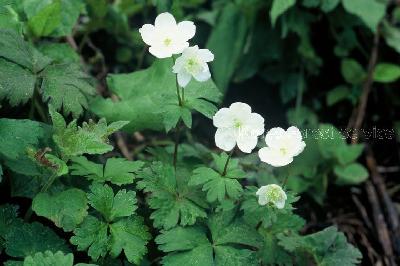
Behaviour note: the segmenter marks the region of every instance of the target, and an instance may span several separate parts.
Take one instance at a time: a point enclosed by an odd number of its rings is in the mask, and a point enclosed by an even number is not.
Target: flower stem
[[[39,193],[43,193],[47,191],[51,186],[54,182],[57,177],[57,175],[55,172],[44,185],[39,192]],[[25,214],[24,217],[24,221],[27,222],[30,220],[31,216],[33,213],[32,207],[31,205]]]
[[[176,127],[175,142],[174,148],[173,161],[173,165],[175,170],[176,170],[177,158],[178,154],[178,150],[180,134],[180,121],[179,121]]]
[[[286,175],[282,183],[282,186],[280,187],[285,188],[289,175]]]
[[[222,175],[223,176],[225,176],[226,175],[229,162],[234,151],[234,150],[233,148],[231,152],[230,152],[226,161]]]

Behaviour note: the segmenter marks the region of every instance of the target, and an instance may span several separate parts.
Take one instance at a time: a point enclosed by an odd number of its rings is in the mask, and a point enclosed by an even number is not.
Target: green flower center
[[[269,201],[274,203],[278,201],[281,201],[283,198],[281,191],[277,188],[275,188],[271,190],[266,193],[266,197],[270,200]]]
[[[285,148],[280,148],[280,152],[284,157],[287,153],[287,149]]]
[[[234,127],[237,128],[241,128],[243,124],[240,120],[236,119],[234,119]]]
[[[165,46],[169,46],[172,42],[173,41],[169,38],[165,38],[167,39],[164,39],[164,44]]]

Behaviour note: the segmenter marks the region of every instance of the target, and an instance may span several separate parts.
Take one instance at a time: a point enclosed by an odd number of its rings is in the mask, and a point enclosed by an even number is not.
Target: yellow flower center
[[[284,157],[287,153],[287,149],[285,148],[280,148],[280,152]]]
[[[234,127],[237,128],[241,128],[243,124],[242,123],[240,120],[236,119],[234,119]]]

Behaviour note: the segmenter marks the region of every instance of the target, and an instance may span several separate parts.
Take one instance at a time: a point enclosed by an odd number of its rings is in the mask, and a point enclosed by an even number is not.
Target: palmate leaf
[[[101,117],[105,117],[111,121],[116,121],[121,119],[131,121],[125,129],[132,131],[145,129],[162,130],[164,121],[166,129],[173,127],[179,119],[174,114],[183,112],[187,122],[189,123],[187,111],[181,111],[188,109],[194,109],[207,116],[211,117],[217,109],[211,102],[218,102],[222,96],[211,80],[204,82],[191,81],[184,91],[185,95],[184,100],[184,108],[179,107],[176,90],[176,76],[171,70],[173,64],[172,59],[155,60],[152,66],[147,69],[128,74],[122,74],[110,75],[107,80],[111,91],[119,97],[119,101],[114,102],[110,99],[106,99],[99,97],[92,103],[90,107],[93,112]]]
[[[221,202],[228,198],[236,200],[241,194],[243,190],[241,185],[237,179],[244,178],[246,174],[238,167],[238,160],[234,159],[230,160],[225,175],[223,175],[225,164],[229,156],[225,153],[220,154],[222,155],[217,155],[213,154],[216,170],[206,167],[200,167],[194,170],[188,184],[191,186],[203,185],[202,186],[203,191],[207,191],[207,201],[212,202],[217,200]]]
[[[280,245],[290,252],[296,252],[295,259],[304,259],[304,253],[310,254],[317,265],[332,266],[337,265],[350,266],[359,264],[362,257],[360,251],[350,244],[347,243],[345,235],[337,230],[335,227],[329,227],[321,231],[310,235],[304,236],[297,235],[297,234],[288,236],[284,234],[278,234],[279,244]]]
[[[62,228],[66,231],[72,231],[79,224],[83,221],[87,214],[87,204],[86,193],[80,189],[72,188],[56,194],[53,196],[46,193],[38,193],[33,200],[32,204],[32,208],[37,215],[46,217],[47,218],[54,222],[57,226]]]
[[[23,266],[51,266],[55,265],[60,266],[72,266],[73,264],[74,257],[72,253],[66,254],[60,251],[58,251],[54,253],[50,251],[45,251],[44,253],[40,252],[33,255],[29,256],[24,259]]]
[[[230,265],[234,266],[245,265],[257,265],[256,253],[248,248],[250,247],[257,248],[261,243],[261,238],[255,230],[239,220],[233,220],[234,212],[222,213],[210,217],[207,227],[194,226],[184,227],[177,227],[163,233],[156,238],[156,242],[162,251],[167,252],[162,261],[163,265],[200,265]],[[211,239],[207,238],[208,231],[211,235]]]
[[[65,115],[72,113],[73,117],[77,117],[83,112],[83,108],[88,108],[88,97],[95,94],[95,89],[87,81],[87,76],[81,71],[79,66],[74,64],[60,64],[56,65],[50,65],[40,74],[43,78],[41,85],[40,91],[45,102],[48,101],[58,110],[63,109]]]
[[[205,218],[207,215],[204,209],[207,205],[201,198],[199,195],[199,191],[187,188],[187,176],[180,176],[176,177],[174,169],[172,165],[155,162],[149,168],[145,168],[139,175],[141,179],[138,183],[138,188],[150,193],[147,201],[150,207],[155,210],[150,216],[154,221],[154,226],[160,228],[169,229],[179,224],[183,226],[194,224],[198,218]]]
[[[129,161],[123,158],[109,158],[104,166],[87,160],[85,157],[76,157],[72,159],[71,174],[73,175],[86,176],[90,180],[97,182],[103,183],[107,181],[117,185],[130,184],[133,182],[136,173],[140,170],[144,163],[140,161],[134,161],[136,162]]]
[[[104,218],[108,221],[113,221],[117,218],[131,216],[137,208],[136,204],[137,202],[136,197],[136,193],[133,191],[119,190],[115,196],[111,187],[107,185],[103,185],[94,183],[90,188],[91,192],[88,195],[89,204],[95,209],[102,214]]]
[[[121,190],[114,195],[112,188],[106,185],[96,184],[91,185],[91,193],[88,194],[89,204],[102,215],[104,219],[100,219],[90,215],[86,217],[82,224],[74,230],[74,235],[70,240],[72,244],[77,245],[78,250],[84,250],[88,249],[88,254],[94,261],[100,257],[104,257],[109,253],[114,257],[118,257],[123,250],[129,262],[139,264],[142,258],[147,251],[146,245],[151,236],[141,217],[134,215],[134,211],[137,209],[136,203],[135,192],[131,191]]]
[[[67,126],[63,117],[50,106],[49,111],[53,122],[54,132],[53,138],[64,156],[68,157],[86,154],[101,154],[112,150],[113,146],[108,143],[108,136],[123,127],[127,122],[122,121],[111,123],[108,126],[105,119],[101,119],[96,123],[90,120],[89,123],[84,122],[81,127],[77,126],[77,122],[75,119]]]

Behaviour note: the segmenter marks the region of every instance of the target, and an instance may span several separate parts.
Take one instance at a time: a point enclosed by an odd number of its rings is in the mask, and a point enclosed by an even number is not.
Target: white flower
[[[236,143],[240,150],[246,153],[250,153],[257,145],[258,136],[264,133],[264,118],[258,114],[251,112],[251,107],[245,103],[237,102],[232,104],[231,104],[229,108],[222,108],[213,116],[213,123],[217,130],[215,136],[216,145],[223,150],[228,151],[232,150],[235,147]]]
[[[139,30],[140,33],[144,42],[150,46],[149,51],[150,53],[159,58],[165,58],[170,57],[174,54],[180,54],[183,50],[189,46],[188,40],[192,38],[195,34],[196,28],[193,22],[189,21],[183,21],[177,24],[175,18],[171,14],[166,12],[160,14],[156,17],[154,25],[148,24],[143,25]]]
[[[207,49],[199,49],[197,45],[195,46],[186,48],[180,57],[176,59],[175,64],[173,67],[173,72],[177,74],[178,83],[181,87],[185,87],[191,80],[192,76],[198,81],[203,82],[209,79],[211,76],[207,63],[213,61],[214,55]]]
[[[293,161],[293,157],[299,155],[304,149],[306,145],[302,140],[302,136],[300,130],[296,127],[292,126],[287,129],[287,131],[281,128],[271,128],[266,135],[265,140],[267,147],[260,149],[258,153],[261,161],[265,162],[275,167],[285,166],[289,164]]]
[[[274,204],[276,208],[281,209],[283,209],[285,205],[285,201],[287,200],[287,196],[283,189],[278,185],[274,184],[264,186],[260,187],[256,193],[258,197],[258,203],[261,205],[265,205],[269,203],[270,203]]]

